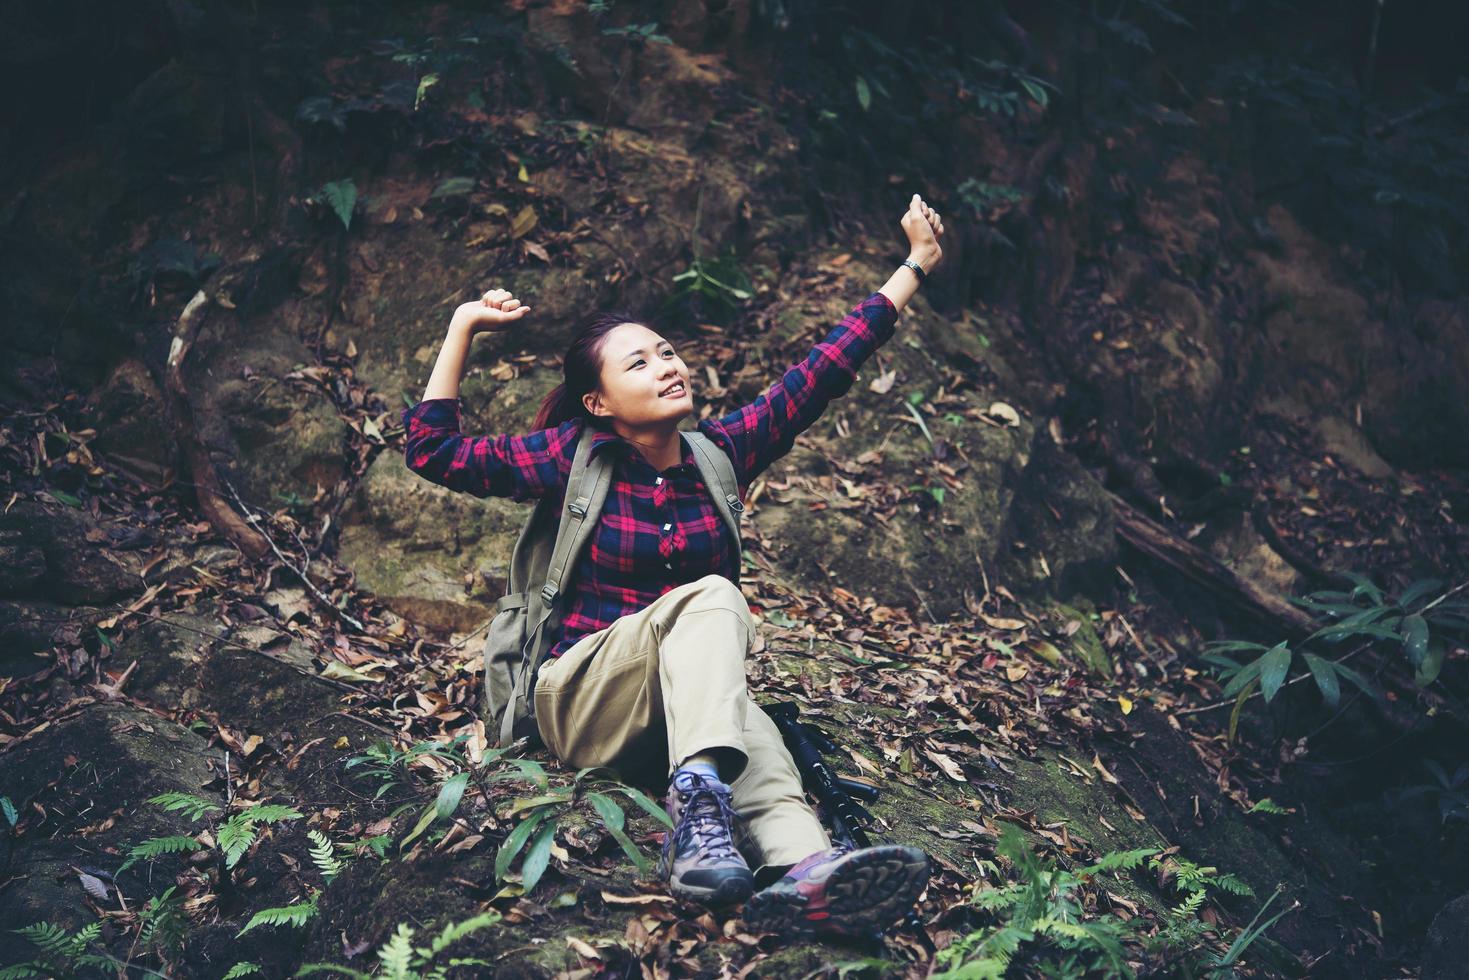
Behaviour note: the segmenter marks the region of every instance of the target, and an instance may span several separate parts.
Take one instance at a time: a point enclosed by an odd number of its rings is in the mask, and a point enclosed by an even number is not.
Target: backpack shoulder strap
[[[694,452],[696,465],[705,483],[709,488],[716,502],[716,506],[732,534],[734,542],[738,568],[738,558],[742,551],[739,518],[745,508],[738,494],[738,484],[732,461],[726,453],[704,434],[696,431],[683,431],[682,434]]]

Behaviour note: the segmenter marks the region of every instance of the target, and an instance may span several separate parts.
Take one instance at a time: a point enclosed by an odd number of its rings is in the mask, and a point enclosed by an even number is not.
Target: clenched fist
[[[463,304],[456,309],[453,319],[468,329],[471,336],[484,332],[494,332],[507,329],[510,324],[523,318],[531,308],[523,305],[506,289],[493,289],[483,294],[480,300]]]

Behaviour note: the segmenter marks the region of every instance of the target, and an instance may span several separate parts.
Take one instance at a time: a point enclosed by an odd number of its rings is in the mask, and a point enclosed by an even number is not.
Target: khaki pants
[[[713,574],[671,590],[643,609],[581,639],[559,657],[542,664],[535,692],[536,721],[544,743],[562,762],[572,767],[612,766],[630,777],[665,779],[677,765],[696,753],[711,752],[719,758],[722,778],[732,781],[733,807],[744,819],[736,825],[736,842],[753,867],[789,865],[830,846],[827,835],[803,795],[799,773],[773,721],[751,700],[746,687],[745,659],[754,635],[754,623],[740,589],[728,579]]]

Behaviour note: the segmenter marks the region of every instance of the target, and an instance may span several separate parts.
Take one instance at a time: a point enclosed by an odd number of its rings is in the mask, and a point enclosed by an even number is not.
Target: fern
[[[141,860],[157,858],[164,855],[202,849],[203,845],[193,837],[181,835],[149,839],[131,848],[126,859],[119,869],[119,873],[126,870]]]
[[[435,956],[460,939],[478,930],[498,923],[502,917],[498,911],[488,911],[475,916],[460,923],[447,925],[432,942],[428,950],[430,957]]]
[[[378,956],[382,963],[384,971],[381,975],[393,980],[408,980],[412,969],[413,951],[411,940],[415,930],[405,924],[399,923],[394,935],[378,952]]]
[[[301,819],[304,815],[293,808],[281,805],[268,804],[254,806],[231,816],[218,830],[218,843],[226,858],[226,868],[233,868],[257,839],[256,823],[270,824],[288,820]]]
[[[313,844],[310,851],[313,862],[322,874],[328,884],[344,869],[345,864],[335,856],[333,843],[321,832],[313,829],[308,832],[308,836]]]
[[[171,954],[180,947],[187,932],[187,920],[183,909],[181,896],[174,895],[177,886],[171,886],[160,895],[149,900],[140,913],[142,924],[138,940],[144,949],[152,949],[164,954]]]
[[[237,980],[248,975],[255,974],[262,974],[263,972],[257,964],[247,961],[242,961],[236,963],[220,980]]]
[[[147,802],[160,806],[169,811],[182,811],[192,821],[198,821],[211,812],[221,810],[219,806],[196,795],[180,792],[166,792],[150,798]]]
[[[250,820],[268,824],[303,818],[303,814],[289,806],[274,804],[254,805],[239,815]]]
[[[72,934],[49,922],[40,922],[12,931],[22,936],[38,949],[38,960],[15,964],[0,971],[0,980],[12,980],[29,977],[46,977],[75,974],[77,967],[94,966],[109,966],[113,963],[109,957],[95,955],[87,952],[88,947],[100,938],[102,922],[95,921]]]
[[[256,911],[245,927],[236,934],[237,938],[258,926],[264,925],[273,926],[287,925],[297,927],[304,926],[317,912],[317,895],[313,894],[311,898],[304,902],[298,902],[288,906],[268,908]]]
[[[296,976],[325,972],[344,974],[356,980],[371,980],[375,977],[396,980],[445,980],[448,968],[463,966],[494,967],[494,962],[476,958],[452,958],[442,965],[434,965],[435,958],[448,947],[471,933],[501,921],[501,914],[492,910],[446,926],[428,947],[414,947],[411,942],[416,930],[406,924],[398,924],[393,935],[378,951],[377,955],[382,965],[380,971],[371,977],[348,967],[321,963],[306,964],[299,969]]]

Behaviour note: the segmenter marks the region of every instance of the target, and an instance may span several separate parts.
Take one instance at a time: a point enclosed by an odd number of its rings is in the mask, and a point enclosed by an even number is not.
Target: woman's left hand
[[[939,264],[943,254],[941,244],[944,228],[939,213],[928,206],[918,194],[914,194],[907,211],[899,221],[910,243],[910,257],[916,260],[928,271]]]

